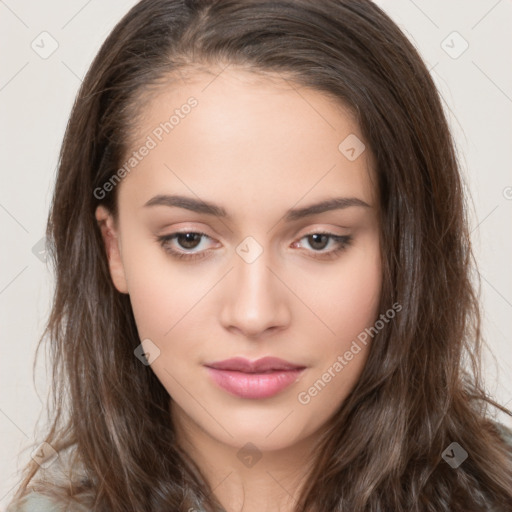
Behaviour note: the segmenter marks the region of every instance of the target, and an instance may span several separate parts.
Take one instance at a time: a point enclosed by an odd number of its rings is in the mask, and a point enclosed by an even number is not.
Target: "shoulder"
[[[49,467],[45,468],[43,473],[39,473],[30,481],[30,485],[24,489],[21,496],[9,503],[5,512],[89,512],[91,508],[94,501],[94,497],[87,493],[82,484],[87,481],[84,467],[75,456],[74,446],[62,448],[58,451],[59,456]],[[72,489],[73,496],[69,496]]]
[[[86,512],[87,509],[82,506],[77,504],[71,509],[69,504],[62,504],[41,493],[34,491],[32,491],[19,500],[12,504],[7,508],[6,512]]]
[[[502,438],[507,445],[512,448],[512,429],[498,422],[494,422],[494,424],[498,430]]]
[[[36,492],[31,492],[18,501],[7,508],[6,512],[59,512],[64,509],[53,500],[46,496]]]

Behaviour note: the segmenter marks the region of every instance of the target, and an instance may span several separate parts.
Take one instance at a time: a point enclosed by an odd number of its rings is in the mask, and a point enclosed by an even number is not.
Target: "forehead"
[[[123,180],[120,195],[136,200],[152,193],[191,193],[206,199],[214,193],[216,202],[257,202],[259,197],[266,204],[283,203],[290,207],[303,199],[304,203],[331,195],[357,196],[370,203],[375,199],[371,175],[371,155],[368,147],[364,148],[359,126],[348,108],[325,93],[299,85],[284,76],[256,74],[249,71],[228,67],[224,69],[179,72],[143,101],[136,127],[137,139],[131,143],[127,158],[145,145],[150,148]],[[354,154],[345,151],[355,149],[357,158],[353,159]]]

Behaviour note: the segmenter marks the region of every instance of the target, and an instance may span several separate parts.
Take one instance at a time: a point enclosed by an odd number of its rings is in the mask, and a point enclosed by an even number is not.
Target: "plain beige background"
[[[0,273],[1,378],[0,401],[0,507],[4,508],[18,480],[17,471],[29,459],[33,443],[38,439],[36,425],[46,397],[48,381],[43,357],[34,376],[32,370],[35,346],[47,320],[53,284],[52,273],[42,261],[39,253],[52,191],[60,144],[74,98],[83,76],[103,41],[115,24],[136,2],[119,0],[77,0],[61,1],[0,0],[0,40],[2,63],[0,68],[1,152],[0,222],[2,238]],[[486,356],[486,377],[489,390],[500,402],[512,408],[512,339],[510,334],[512,307],[512,235],[512,68],[510,64],[512,13],[512,4],[506,0],[378,0],[378,4],[386,10],[418,48],[443,96],[457,142],[465,177],[473,197],[472,234],[481,275],[484,316],[484,333],[496,360]],[[502,421],[511,425],[507,417],[499,416]]]

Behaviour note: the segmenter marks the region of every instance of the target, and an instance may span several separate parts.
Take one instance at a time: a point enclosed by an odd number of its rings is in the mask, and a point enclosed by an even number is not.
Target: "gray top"
[[[68,505],[59,503],[42,494],[32,491],[24,497],[20,507],[12,509],[9,507],[5,512],[70,512]],[[86,509],[77,504],[73,508],[72,512],[86,512]]]
[[[70,511],[69,506],[65,504],[59,504],[47,497],[39,493],[33,491],[24,498],[20,508],[14,509],[9,507],[6,512],[86,512],[84,507],[77,504],[73,506],[73,510]],[[499,428],[506,443],[512,447],[512,430],[509,429],[502,424],[496,423]]]

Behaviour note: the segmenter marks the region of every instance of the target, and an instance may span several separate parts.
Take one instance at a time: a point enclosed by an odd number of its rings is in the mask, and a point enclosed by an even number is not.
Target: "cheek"
[[[307,417],[307,429],[311,431],[330,418],[356,385],[363,370],[369,353],[372,337],[367,334],[378,318],[381,287],[381,261],[376,243],[370,250],[355,251],[324,288],[325,293],[316,296],[317,311],[323,313],[322,318],[331,331],[324,336],[313,335],[310,330],[308,338],[314,340],[309,352],[315,354],[316,360],[309,374],[300,385],[297,397],[301,412]]]
[[[312,308],[329,328],[330,332],[326,329],[325,340],[331,340],[329,345],[333,344],[341,349],[367,327],[372,325],[378,316],[378,310],[381,292],[382,276],[381,264],[378,243],[372,239],[372,242],[354,249],[327,278],[322,280],[322,287],[312,297]]]
[[[201,298],[201,288],[198,284],[184,267],[172,262],[169,255],[154,241],[142,239],[145,243],[136,243],[135,236],[132,241],[128,238],[123,241],[123,260],[131,303],[140,337],[158,340],[158,344],[174,334],[174,330],[179,328],[181,318],[185,317],[187,313]]]
[[[129,287],[130,299],[134,315],[138,329],[141,338],[161,338],[172,326],[172,313],[179,305],[179,299],[171,292],[164,279],[158,272],[157,268],[150,269],[149,267],[133,271],[129,277]]]

